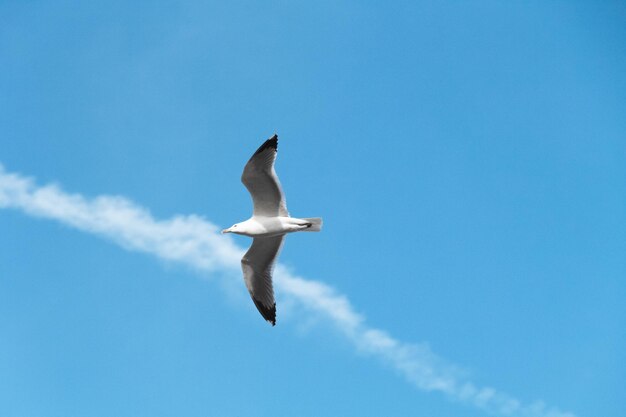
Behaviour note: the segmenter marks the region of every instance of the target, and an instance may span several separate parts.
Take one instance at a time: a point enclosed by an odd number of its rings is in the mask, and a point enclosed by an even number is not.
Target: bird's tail
[[[309,232],[317,232],[321,231],[322,225],[323,223],[322,218],[303,218],[301,219],[311,224],[311,226],[305,229],[302,229],[302,231]]]

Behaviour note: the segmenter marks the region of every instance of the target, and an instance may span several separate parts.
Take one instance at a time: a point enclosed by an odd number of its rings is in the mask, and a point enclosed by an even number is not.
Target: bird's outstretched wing
[[[276,322],[276,307],[273,290],[272,279],[272,274],[275,261],[278,256],[284,240],[284,235],[279,236],[262,238],[254,238],[250,248],[241,260],[242,267],[245,283],[256,306],[259,311],[264,318],[274,326]]]
[[[289,216],[286,206],[286,201],[278,178],[274,168],[274,164],[277,154],[278,136],[274,135],[260,146],[247,163],[242,174],[241,180],[252,196],[254,208],[253,215],[258,216],[272,217],[281,216]]]

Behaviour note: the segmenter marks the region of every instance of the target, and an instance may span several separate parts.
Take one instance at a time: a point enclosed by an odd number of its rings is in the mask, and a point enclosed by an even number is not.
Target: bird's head
[[[240,230],[238,230],[239,223],[237,224],[235,224],[229,228],[222,230],[221,234],[232,233],[236,233]]]

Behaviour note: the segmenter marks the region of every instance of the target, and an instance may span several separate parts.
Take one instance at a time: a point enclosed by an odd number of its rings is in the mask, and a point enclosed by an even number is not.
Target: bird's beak
[[[221,231],[222,234],[231,233],[231,232],[230,228],[228,228]]]

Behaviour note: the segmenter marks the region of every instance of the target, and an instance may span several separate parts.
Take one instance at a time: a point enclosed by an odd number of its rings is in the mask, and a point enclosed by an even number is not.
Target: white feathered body
[[[237,224],[231,228],[232,232],[238,234],[253,237],[272,237],[300,231],[318,231],[321,229],[322,221],[320,218],[308,218],[276,217],[255,216],[243,222]]]

